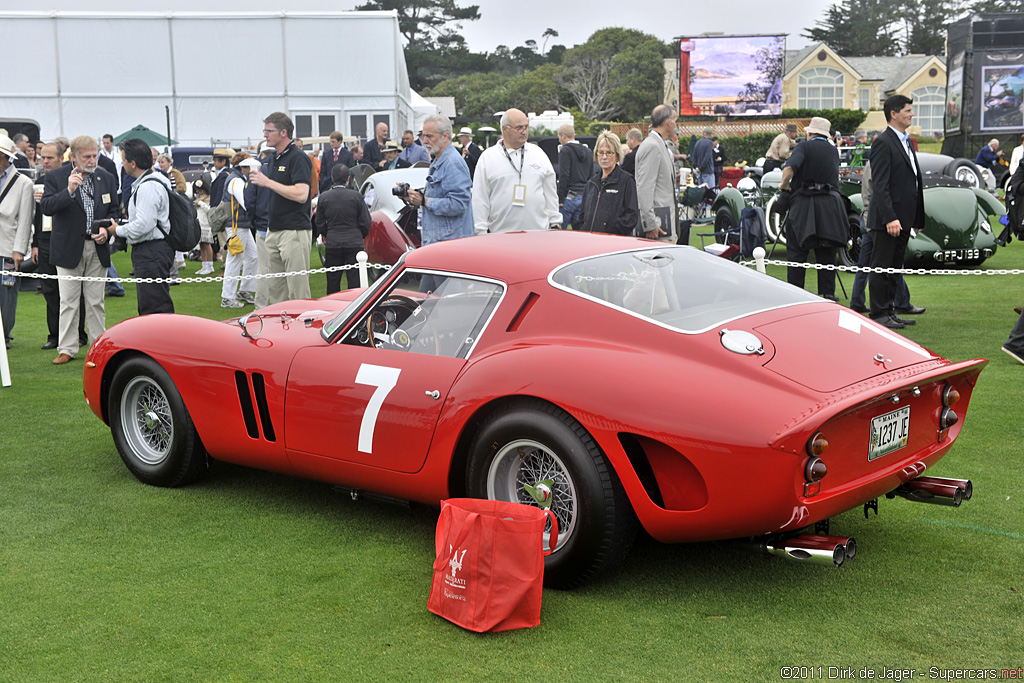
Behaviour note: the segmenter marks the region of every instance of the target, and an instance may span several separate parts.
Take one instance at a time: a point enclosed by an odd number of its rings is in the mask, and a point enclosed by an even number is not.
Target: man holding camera
[[[168,193],[171,189],[171,181],[151,165],[146,156],[146,143],[137,137],[121,142],[123,170],[134,179],[131,196],[126,203],[129,221],[121,226],[112,221],[100,230],[106,236],[123,238],[132,246],[131,255],[134,272],[138,279],[155,278],[165,280],[157,283],[138,282],[137,286],[138,314],[175,313],[167,278],[174,264],[175,251],[164,239],[171,229]]]
[[[408,190],[408,202],[416,206],[422,206],[422,245],[466,237],[474,235],[474,225],[472,203],[472,182],[467,165],[460,154],[452,145],[452,128],[450,120],[446,116],[434,115],[427,118],[423,126],[423,139],[427,150],[433,159],[429,169],[426,186],[423,191]]]
[[[114,176],[98,167],[98,146],[95,139],[89,136],[78,136],[70,144],[71,162],[46,174],[40,207],[44,215],[52,218],[50,262],[58,268],[60,300],[58,354],[52,364],[63,365],[73,359],[80,348],[78,330],[80,315],[85,315],[90,341],[94,340],[105,331],[104,282],[62,279],[77,276],[104,277],[110,264],[110,254],[107,245],[107,232],[96,224],[108,223],[119,215],[117,196],[118,182]],[[80,309],[79,300],[84,295],[84,312]]]

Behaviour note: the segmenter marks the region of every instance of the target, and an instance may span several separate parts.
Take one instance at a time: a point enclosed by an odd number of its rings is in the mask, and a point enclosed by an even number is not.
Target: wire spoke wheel
[[[139,376],[130,381],[122,395],[121,414],[125,437],[137,457],[146,464],[155,465],[165,461],[169,454],[174,434],[174,429],[170,406],[167,397],[157,383],[152,378]]]
[[[565,465],[551,449],[538,442],[524,439],[508,443],[495,455],[487,474],[487,495],[491,499],[515,502],[551,510],[558,520],[559,532],[556,549],[564,546],[571,538],[576,522],[578,503],[577,493]],[[549,538],[550,525],[548,521],[545,532],[545,546]]]

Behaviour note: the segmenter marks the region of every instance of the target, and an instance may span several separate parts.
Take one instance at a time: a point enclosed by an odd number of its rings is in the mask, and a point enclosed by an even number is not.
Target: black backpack
[[[166,233],[158,223],[157,228],[164,236],[165,241],[176,251],[187,252],[193,249],[199,242],[201,235],[201,229],[196,208],[190,199],[183,193],[177,192],[164,185],[168,199],[169,209],[170,231]],[[142,180],[144,182],[157,179],[151,176]]]

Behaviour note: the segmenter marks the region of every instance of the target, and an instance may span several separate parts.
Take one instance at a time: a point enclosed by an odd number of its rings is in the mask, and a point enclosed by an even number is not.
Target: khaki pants
[[[258,260],[257,274],[265,274],[270,272],[269,254],[266,247],[266,237],[257,231],[256,238],[256,248]],[[265,307],[269,304],[269,280],[265,278],[259,278],[255,280],[255,305],[257,309]]]
[[[58,284],[60,298],[58,352],[75,357],[79,349],[79,316],[84,313],[90,344],[105,331],[104,281],[84,281],[60,279]],[[107,267],[102,265],[90,239],[84,246],[82,258],[77,267],[70,269],[57,266],[57,276],[83,276],[106,277]],[[80,298],[84,295],[85,311],[80,310]]]
[[[269,273],[277,273],[303,271],[309,270],[312,241],[312,230],[280,230],[268,232],[265,244],[269,259]],[[308,273],[281,278],[269,278],[269,304],[275,304],[286,300],[307,299],[311,296],[309,284]]]

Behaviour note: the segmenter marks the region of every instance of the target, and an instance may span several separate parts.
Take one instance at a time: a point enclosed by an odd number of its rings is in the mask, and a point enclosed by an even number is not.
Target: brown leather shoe
[[[1024,311],[1024,307],[1019,306],[1015,306],[1017,307],[1014,307],[1014,311],[1019,315],[1021,315]]]
[[[72,359],[72,357],[65,353],[61,353],[51,362],[55,365],[61,365],[69,363]]]

